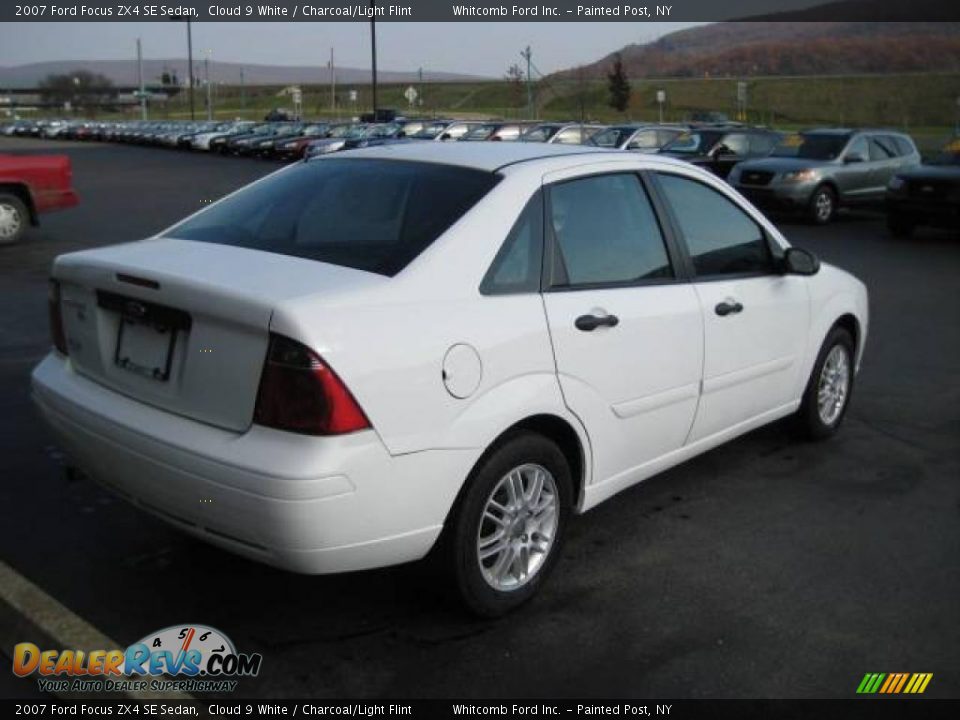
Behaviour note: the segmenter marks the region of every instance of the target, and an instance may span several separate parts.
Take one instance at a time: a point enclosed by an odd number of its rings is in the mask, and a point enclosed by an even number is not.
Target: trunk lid
[[[251,425],[259,382],[269,340],[270,322],[274,310],[283,303],[308,295],[334,296],[385,281],[382,277],[352,269],[260,251],[208,243],[161,238],[64,255],[55,261],[53,276],[60,281],[63,322],[72,365],[77,372],[98,383],[143,402],[190,418],[235,431],[244,431]]]

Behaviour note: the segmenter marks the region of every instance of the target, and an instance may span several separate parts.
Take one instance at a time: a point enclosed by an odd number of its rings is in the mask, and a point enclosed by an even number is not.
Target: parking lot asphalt
[[[851,697],[866,672],[933,672],[928,697],[960,697],[960,298],[960,239],[934,232],[907,241],[890,239],[877,214],[845,215],[826,229],[782,221],[787,238],[861,277],[870,288],[872,320],[863,366],[845,425],[836,437],[820,444],[797,441],[787,421],[766,427],[622,493],[574,522],[560,564],[539,597],[513,615],[495,622],[471,619],[439,589],[434,571],[425,563],[342,576],[308,577],[273,570],[204,545],[119,501],[89,481],[65,478],[59,453],[30,403],[28,373],[47,350],[46,278],[51,258],[65,251],[145,237],[213,199],[278,167],[274,164],[136,147],[0,139],[0,152],[66,152],[72,157],[80,207],[45,217],[20,245],[0,247],[0,499],[0,558],[110,637],[127,644],[165,626],[189,622],[213,625],[231,637],[239,650],[265,656],[259,677],[242,681],[236,695],[253,697],[608,697],[612,698]],[[4,681],[0,694],[16,694],[18,685]]]

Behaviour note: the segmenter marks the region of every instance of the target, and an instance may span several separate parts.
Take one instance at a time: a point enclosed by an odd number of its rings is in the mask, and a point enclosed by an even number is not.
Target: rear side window
[[[556,184],[550,188],[550,222],[555,244],[555,253],[551,285],[561,287],[634,284],[639,282],[674,277],[661,231],[649,199],[637,176],[625,173],[595,176]]]
[[[542,269],[543,243],[543,207],[542,192],[538,191],[527,204],[514,225],[492,264],[480,287],[481,294],[489,295],[539,292]]]
[[[891,140],[896,147],[900,156],[905,156],[910,155],[917,151],[910,140],[902,136],[891,136]]]
[[[733,202],[717,191],[697,181],[669,174],[659,174],[659,183],[678,223],[698,277],[762,273],[772,272],[772,256],[764,233],[757,223]]]
[[[490,191],[500,178],[492,173],[445,165],[402,161],[340,158],[303,163],[255,184],[170,229],[165,236],[235,246],[299,257],[390,276],[396,275]]]

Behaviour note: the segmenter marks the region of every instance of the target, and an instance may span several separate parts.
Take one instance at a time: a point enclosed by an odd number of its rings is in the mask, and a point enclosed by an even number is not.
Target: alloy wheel
[[[818,384],[817,405],[819,417],[825,425],[832,425],[840,416],[848,398],[850,382],[850,363],[847,349],[838,344],[831,349],[822,367]]]
[[[553,547],[558,525],[558,493],[555,480],[551,472],[539,464],[524,464],[513,469],[501,478],[487,499],[477,532],[477,558],[483,578],[494,589],[500,591],[513,591],[523,586],[539,572]]]

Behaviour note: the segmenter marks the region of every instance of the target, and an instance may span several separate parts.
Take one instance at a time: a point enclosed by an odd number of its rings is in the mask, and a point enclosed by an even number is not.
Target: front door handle
[[[614,327],[620,322],[617,316],[610,314],[603,316],[597,316],[590,314],[586,314],[575,319],[575,327],[581,331],[590,332],[601,326]]]
[[[738,302],[723,301],[715,306],[715,311],[717,315],[723,317],[732,314],[740,313],[743,309],[743,305]]]

